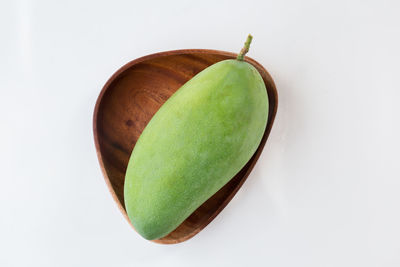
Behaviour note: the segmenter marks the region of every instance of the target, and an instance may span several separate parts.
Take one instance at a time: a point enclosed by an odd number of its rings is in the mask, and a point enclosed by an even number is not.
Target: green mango
[[[243,61],[244,49],[237,59],[225,60],[212,65],[199,73],[186,83],[167,100],[153,117],[143,131],[134,148],[130,158],[125,177],[124,195],[127,214],[138,233],[148,240],[154,240],[165,236],[175,229],[195,210],[235,176],[254,154],[260,143],[265,130],[268,116],[268,97],[265,85],[259,72],[250,64]]]

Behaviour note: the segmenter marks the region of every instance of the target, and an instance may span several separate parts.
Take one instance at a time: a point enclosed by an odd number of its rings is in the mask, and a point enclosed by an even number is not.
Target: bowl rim
[[[106,82],[102,88],[97,98],[93,113],[93,119],[92,123],[94,140],[96,152],[102,173],[108,189],[122,214],[134,230],[136,231],[128,217],[126,211],[116,194],[106,171],[100,147],[97,124],[100,106],[106,91],[109,89],[111,84],[125,71],[135,65],[145,61],[160,57],[187,54],[213,54],[231,57],[232,59],[236,58],[237,53],[210,49],[179,49],[153,53],[131,60],[125,64],[116,71],[113,74]],[[236,194],[248,177],[258,160],[263,150],[271,130],[276,116],[278,103],[278,96],[275,83],[269,72],[258,62],[250,57],[245,56],[244,61],[251,64],[257,68],[262,70],[269,81],[269,84],[265,86],[268,92],[267,86],[269,86],[273,93],[273,97],[269,96],[267,97],[270,105],[272,97],[274,101],[274,106],[268,117],[266,128],[262,139],[256,151],[251,158],[252,162],[236,187],[223,202],[221,206],[213,213],[201,227],[199,227],[188,235],[173,241],[166,241],[161,239],[149,240],[153,242],[163,244],[176,244],[190,239],[202,230],[223,210]]]

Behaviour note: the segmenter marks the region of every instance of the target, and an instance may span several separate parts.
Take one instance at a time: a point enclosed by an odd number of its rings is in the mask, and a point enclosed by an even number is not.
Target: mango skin
[[[267,123],[269,103],[265,85],[260,74],[252,65],[243,61],[233,60],[224,60],[209,67],[196,75],[171,96],[156,113],[145,128],[135,146],[130,158],[125,177],[124,194],[126,211],[136,231],[146,239],[152,240],[164,237],[178,227],[188,216],[236,175],[254,154],[261,141]]]

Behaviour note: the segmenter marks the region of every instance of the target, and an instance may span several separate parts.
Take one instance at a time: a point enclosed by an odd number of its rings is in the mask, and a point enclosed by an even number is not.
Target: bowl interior
[[[155,113],[168,98],[187,81],[199,72],[211,65],[222,60],[234,58],[235,54],[226,52],[207,50],[179,50],[150,55],[133,61],[127,64],[115,73],[105,85],[97,101],[94,117],[94,129],[95,141],[99,159],[106,181],[113,196],[126,218],[123,191],[125,173],[131,152],[142,131]],[[257,151],[243,169],[228,183],[200,207],[175,230],[165,237],[154,241],[160,243],[177,243],[188,239],[196,234],[202,229],[222,210],[235,194],[251,171],[263,148],[273,123],[276,111],[277,96],[275,86],[270,76],[260,64],[251,59],[245,58],[248,62],[252,63],[259,71],[263,78],[269,95],[270,109],[267,128],[262,141]]]

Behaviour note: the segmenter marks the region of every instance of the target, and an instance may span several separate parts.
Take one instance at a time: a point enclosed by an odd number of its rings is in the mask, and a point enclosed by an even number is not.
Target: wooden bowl
[[[141,133],[152,117],[161,106],[174,92],[195,75],[207,67],[222,60],[236,58],[236,54],[222,51],[194,49],[192,50],[179,50],[157,53],[136,59],[128,63],[117,71],[105,84],[97,100],[94,112],[93,125],[95,144],[100,165],[108,187],[113,197],[124,216],[129,221],[124,205],[124,196],[123,191],[126,168],[132,151]],[[269,113],[267,126],[261,142],[256,152],[245,166],[222,188],[195,211],[176,229],[167,236],[153,241],[158,243],[167,244],[179,243],[192,237],[198,233],[216,217],[230,201],[242,185],[252,170],[263,149],[271,129],[277,110],[277,93],[273,80],[266,70],[253,59],[246,57],[245,60],[255,66],[262,76],[266,86],[269,98]]]

